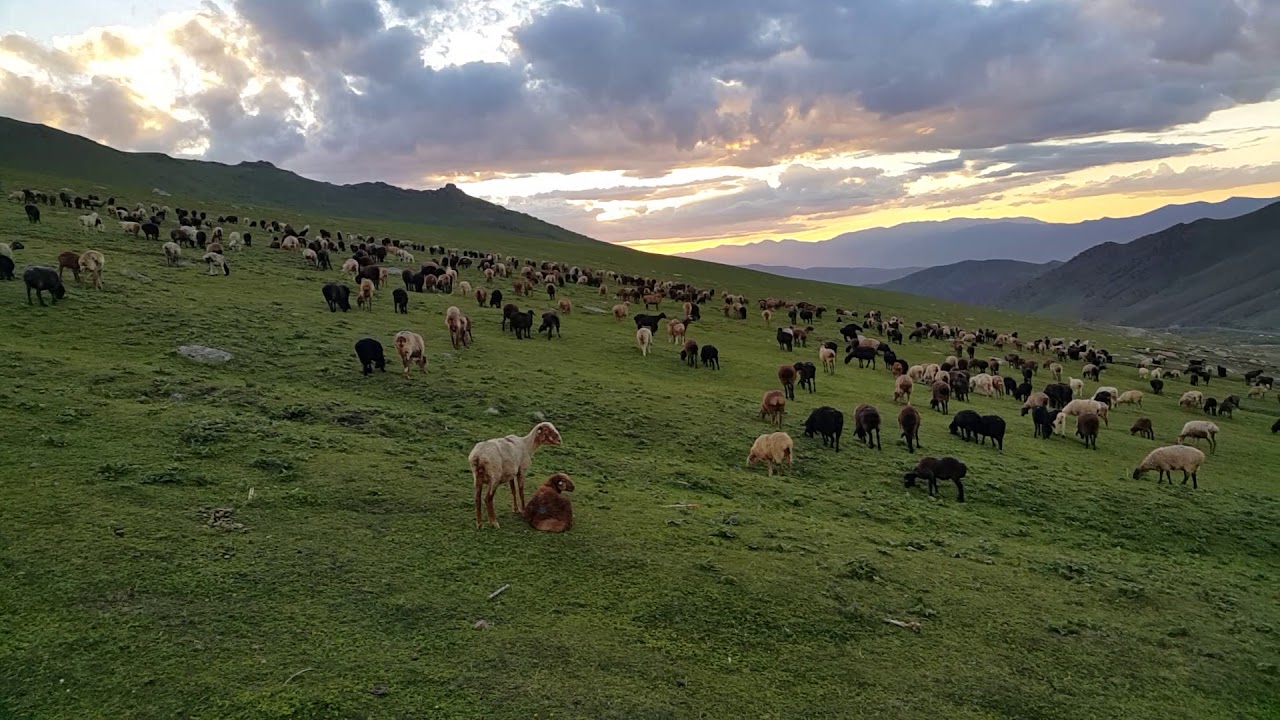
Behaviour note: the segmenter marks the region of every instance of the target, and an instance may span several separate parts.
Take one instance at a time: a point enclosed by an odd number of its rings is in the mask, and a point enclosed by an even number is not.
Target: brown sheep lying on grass
[[[575,491],[574,485],[571,478],[566,473],[558,472],[551,475],[524,506],[522,515],[533,529],[544,532],[559,533],[571,529],[573,521],[573,514],[571,502],[563,493]]]

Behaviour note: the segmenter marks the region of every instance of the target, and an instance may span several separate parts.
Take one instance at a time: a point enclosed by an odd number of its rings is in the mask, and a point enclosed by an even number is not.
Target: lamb
[[[1183,485],[1190,476],[1194,489],[1198,489],[1197,471],[1206,459],[1204,453],[1195,448],[1180,445],[1162,447],[1151,451],[1132,473],[1132,479],[1137,480],[1144,474],[1152,470],[1157,470],[1159,474],[1158,484],[1163,482],[1166,472],[1172,485],[1173,471],[1180,470],[1184,473]]]
[[[102,290],[102,272],[105,266],[105,256],[99,251],[90,249],[81,254],[78,259],[78,263],[80,271],[87,274],[91,280],[94,288],[98,290]]]
[[[828,406],[823,406],[812,411],[805,423],[804,435],[811,438],[817,433],[821,435],[824,446],[830,445],[838,452],[844,421],[843,413],[836,409]]]
[[[824,373],[830,374],[834,374],[836,366],[835,362],[836,356],[836,350],[824,346],[819,349],[819,355],[820,361],[823,367]]]
[[[468,457],[473,476],[476,528],[480,529],[484,525],[481,507],[482,494],[490,525],[495,528],[499,527],[493,505],[494,495],[499,485],[506,484],[512,494],[513,512],[521,513],[524,506],[524,487],[526,473],[537,450],[544,446],[559,446],[562,442],[560,432],[549,421],[537,424],[526,436],[508,435],[504,437],[481,441],[474,446]]]
[[[1086,412],[1078,417],[1076,434],[1083,439],[1086,448],[1092,447],[1095,451],[1097,448],[1096,441],[1100,425],[1099,417],[1096,413],[1090,412]]]
[[[957,490],[957,502],[964,502],[964,489],[963,480],[967,474],[967,466],[960,460],[952,456],[934,457],[929,456],[920,459],[914,469],[904,475],[904,487],[914,487],[916,479],[927,480],[929,493],[931,497],[936,494],[938,480],[951,480],[955,483]]]
[[[357,305],[371,312],[373,308],[374,285],[373,281],[368,278],[361,278],[357,293]]]
[[[28,266],[24,271],[23,277],[26,288],[28,304],[31,305],[31,291],[35,289],[38,301],[42,307],[46,305],[43,299],[43,292],[47,290],[50,294],[52,303],[56,306],[57,301],[65,297],[65,289],[59,275],[53,268],[45,266]]]
[[[350,297],[350,289],[342,283],[328,283],[322,287],[322,294],[331,312],[335,312],[339,309],[347,313],[350,309],[349,295]]]
[[[783,416],[785,412],[786,399],[782,391],[774,390],[770,390],[763,394],[760,406],[760,416],[762,420],[768,419],[769,424],[781,427]]]
[[[549,341],[552,337],[553,331],[557,337],[560,337],[560,319],[555,311],[547,311],[542,314],[542,321],[537,331],[541,334],[546,331]]]
[[[79,263],[80,253],[73,251],[64,251],[57,256],[58,264],[58,271],[59,279],[62,280],[64,270],[71,270],[74,278],[79,284],[80,278],[80,272]]]
[[[898,415],[898,424],[901,430],[901,437],[905,439],[908,452],[912,453],[917,448],[921,448],[919,436],[919,429],[922,423],[922,419],[918,411],[908,403],[900,411]]]
[[[386,363],[383,346],[375,339],[367,337],[356,342],[355,347],[357,356],[362,366],[362,375],[367,376],[372,374],[374,365],[382,372],[386,372]]]
[[[1072,391],[1073,395],[1082,395],[1084,390],[1084,384],[1082,380],[1073,378],[1069,378],[1068,383]]]
[[[230,269],[223,256],[218,253],[208,252],[201,258],[207,265],[209,270],[208,275],[217,275],[220,269],[226,277],[230,275]]]
[[[932,386],[932,393],[930,403],[930,408],[936,410],[945,415],[948,414],[948,405],[951,394],[951,386],[944,382],[935,382]]]
[[[720,369],[718,349],[712,345],[704,345],[701,350],[700,356],[702,367],[716,370]]]
[[[395,335],[394,344],[402,362],[404,379],[409,377],[411,367],[415,362],[423,374],[427,373],[427,358],[425,352],[425,344],[422,335],[408,331],[400,331]]]
[[[179,266],[181,257],[181,249],[179,245],[173,242],[166,242],[162,247],[166,260],[166,266]]]
[[[865,440],[869,448],[874,446],[878,451],[882,449],[880,442],[880,432],[881,418],[877,409],[873,406],[866,404],[861,404],[856,407],[854,412],[855,426],[855,435],[861,440]]]
[[[1130,430],[1131,435],[1139,435],[1149,440],[1154,440],[1154,434],[1153,423],[1149,418],[1143,417],[1139,417],[1134,422]]]
[[[908,375],[901,375],[895,380],[894,389],[894,403],[902,402],[910,406],[910,398],[913,386],[913,382]]]
[[[778,463],[780,475],[783,462],[787,464],[788,472],[792,472],[793,446],[792,440],[786,432],[776,432],[759,436],[752,445],[747,458],[747,467],[751,466],[758,462],[767,464],[769,475],[773,476],[773,464]]]
[[[1203,404],[1203,394],[1199,391],[1186,391],[1181,397],[1179,401],[1180,407],[1184,409],[1199,409]]]
[[[1154,378],[1149,381],[1149,383],[1153,391],[1157,395],[1161,395],[1164,387],[1164,382],[1158,378]]]
[[[559,533],[571,529],[573,521],[572,504],[562,493],[571,492],[575,489],[571,478],[566,473],[558,472],[551,475],[535,493],[523,509],[523,517],[533,529],[544,532]]]
[[[1203,439],[1207,440],[1209,445],[1211,454],[1216,454],[1216,435],[1219,431],[1219,427],[1215,423],[1208,421],[1195,420],[1185,423],[1177,439],[1178,444],[1182,446],[1184,439]]]
[[[816,391],[816,366],[810,362],[797,362],[793,366],[797,373],[800,381],[800,386],[807,389],[811,393]]]
[[[1121,393],[1115,401],[1115,405],[1128,404],[1133,404],[1141,408],[1144,395],[1141,391],[1135,390],[1130,390]]]
[[[395,312],[399,314],[407,314],[408,299],[408,294],[403,288],[396,288],[392,294]]]
[[[629,314],[629,302],[613,305],[612,312],[615,321],[620,321]]]
[[[570,299],[566,298],[561,298],[558,303],[559,310],[567,315],[571,314],[573,305]]]
[[[1061,410],[1051,410],[1046,406],[1040,405],[1034,407],[1031,412],[1034,426],[1034,430],[1033,437],[1038,437],[1047,440],[1052,436],[1057,420],[1061,413]]]
[[[643,356],[647,356],[651,348],[653,331],[647,327],[642,327],[637,330],[635,335],[637,347],[641,350]]]
[[[794,386],[797,375],[795,367],[791,365],[782,365],[778,367],[777,375],[783,387],[786,399],[794,400]]]

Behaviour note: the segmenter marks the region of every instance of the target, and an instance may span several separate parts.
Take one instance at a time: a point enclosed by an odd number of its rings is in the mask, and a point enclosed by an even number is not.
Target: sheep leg
[[[488,518],[492,527],[496,528],[500,527],[496,515],[494,508],[494,498],[496,491],[497,485],[496,483],[489,486],[486,496],[485,501]]]
[[[483,526],[482,505],[482,488],[481,483],[477,482],[474,489],[475,519],[476,528],[480,530]]]
[[[523,508],[525,504],[524,490],[525,486],[526,474],[524,470],[520,470],[517,474],[516,480],[519,496],[519,506],[514,512],[520,512]],[[513,505],[515,501],[515,494],[513,491]]]

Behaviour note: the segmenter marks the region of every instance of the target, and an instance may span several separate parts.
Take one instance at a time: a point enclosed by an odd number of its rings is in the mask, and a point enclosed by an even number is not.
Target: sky
[[[413,188],[455,183],[466,191],[600,239],[654,252],[671,253],[783,237],[816,241],[867,227],[951,217],[1029,217],[1063,222],[1136,214],[1173,202],[1280,194],[1280,0],[582,0],[568,3],[527,0],[59,0],[56,12],[33,11],[30,3],[0,0],[0,115],[51,125],[124,150],[158,151],[231,163],[263,159],[312,178],[343,183],[379,180]]]

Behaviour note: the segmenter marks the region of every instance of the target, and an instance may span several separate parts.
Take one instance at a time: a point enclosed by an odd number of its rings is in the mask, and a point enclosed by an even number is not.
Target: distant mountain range
[[[958,302],[981,305],[991,305],[1002,299],[1008,292],[1061,265],[1058,261],[1041,264],[1007,260],[969,260],[958,263],[924,269],[900,278],[874,285],[874,287]]]
[[[900,278],[924,269],[923,267],[883,268],[837,267],[823,267],[801,268],[785,266],[759,265],[750,264],[743,267],[790,278],[807,279],[846,285],[863,286],[871,286]]]
[[[798,267],[896,268],[926,260],[937,266],[972,260],[1003,259],[1034,263],[1068,260],[1088,248],[1107,242],[1126,242],[1177,224],[1204,218],[1229,218],[1249,213],[1271,203],[1273,199],[1233,198],[1217,203],[1200,202],[1162,207],[1146,214],[1125,218],[1109,218],[1066,224],[1044,222],[1029,218],[991,220],[964,218],[943,221],[907,223],[888,228],[877,228],[847,233],[825,241],[768,240],[741,246],[721,246],[688,253],[683,256],[742,266],[753,264]]]

